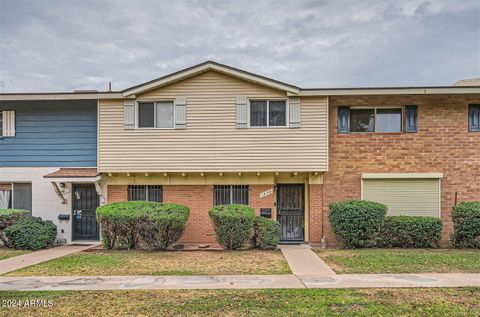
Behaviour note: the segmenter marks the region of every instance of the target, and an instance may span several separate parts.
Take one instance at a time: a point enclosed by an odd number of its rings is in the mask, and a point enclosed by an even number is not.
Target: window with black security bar
[[[161,185],[128,185],[128,201],[146,201],[159,202],[163,202],[163,189]]]
[[[249,205],[249,185],[214,185],[214,205],[221,205],[240,204]]]

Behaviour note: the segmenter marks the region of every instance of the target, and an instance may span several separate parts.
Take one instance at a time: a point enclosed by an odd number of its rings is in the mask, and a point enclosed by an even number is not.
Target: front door
[[[99,240],[99,228],[96,217],[96,209],[99,205],[99,199],[94,184],[73,184],[73,205],[72,203],[73,210],[73,220],[72,224],[73,228],[73,233],[72,240]]]
[[[286,242],[304,241],[304,184],[279,184],[277,187],[277,219],[281,226],[281,241]]]

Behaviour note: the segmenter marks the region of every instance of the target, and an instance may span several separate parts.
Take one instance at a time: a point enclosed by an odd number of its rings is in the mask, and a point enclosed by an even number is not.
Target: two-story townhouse
[[[181,242],[215,242],[214,232],[207,211],[215,205],[235,203],[252,205],[257,212],[278,220],[282,226],[282,241],[308,241],[317,234],[315,224],[320,222],[322,206],[319,202],[323,174],[328,168],[327,96],[298,97],[300,88],[212,62],[207,62],[123,91],[125,100],[99,100],[99,134],[98,171],[104,175],[108,202],[131,200],[147,200],[183,203],[191,208],[191,215]]]
[[[120,92],[91,94],[97,110],[98,132],[97,161],[90,166],[68,163],[47,166],[51,169],[37,172],[52,200],[64,197],[64,205],[37,213],[35,203],[36,190],[33,181],[33,213],[56,219],[59,212],[71,215],[71,221],[62,221],[58,225],[71,226],[72,232],[64,231],[67,240],[98,238],[98,226],[94,220],[94,208],[99,203],[133,200],[144,200],[183,203],[192,209],[181,243],[215,243],[213,229],[207,211],[216,204],[242,203],[252,205],[257,213],[280,221],[282,241],[319,243],[324,236],[328,245],[337,245],[328,222],[328,206],[331,202],[350,198],[375,200],[388,205],[390,214],[420,215],[441,217],[444,224],[443,242],[447,243],[452,230],[450,214],[452,206],[458,201],[480,200],[480,87],[447,87],[348,89],[305,89],[213,62],[206,62]],[[1,166],[0,171],[0,186],[11,190],[15,181],[11,176],[5,178],[7,167]],[[1,94],[2,110],[8,111],[5,99],[14,106],[26,96]],[[23,164],[14,158],[4,159],[15,154],[14,149],[3,146],[0,159]],[[82,155],[83,151],[71,142],[61,142],[77,150],[73,155]],[[20,165],[17,173],[23,173],[28,165]],[[62,139],[62,133],[56,133],[53,138]],[[66,94],[64,100],[79,96]],[[98,167],[92,170],[85,170],[85,166]],[[11,123],[4,123],[5,130]]]

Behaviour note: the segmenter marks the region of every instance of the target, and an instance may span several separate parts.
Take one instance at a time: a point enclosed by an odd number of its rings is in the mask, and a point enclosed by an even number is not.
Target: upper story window
[[[474,132],[480,132],[480,105],[469,105],[469,114],[468,118],[469,124],[469,131]]]
[[[286,100],[250,100],[250,127],[285,127],[287,122],[286,109]]]
[[[402,120],[402,108],[393,109],[372,108],[374,109],[350,109],[350,132],[401,132]]]
[[[14,137],[16,133],[15,126],[16,126],[15,111],[7,111],[3,110],[5,111],[0,111],[0,137]]]
[[[138,127],[141,128],[174,128],[174,106],[173,102],[140,102],[138,105]]]
[[[249,205],[249,185],[214,185],[214,205],[221,205],[240,204]]]
[[[128,201],[144,201],[163,202],[163,187],[160,185],[128,185]]]
[[[417,106],[406,106],[404,107],[339,107],[338,112],[338,131],[342,133],[357,132],[375,132],[379,133],[392,132],[402,132],[402,125],[405,132],[417,132]],[[405,121],[404,125],[401,124]]]

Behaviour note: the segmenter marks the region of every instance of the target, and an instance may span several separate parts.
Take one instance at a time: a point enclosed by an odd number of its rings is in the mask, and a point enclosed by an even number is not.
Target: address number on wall
[[[269,189],[260,193],[260,198],[262,198],[273,194],[273,189]]]

